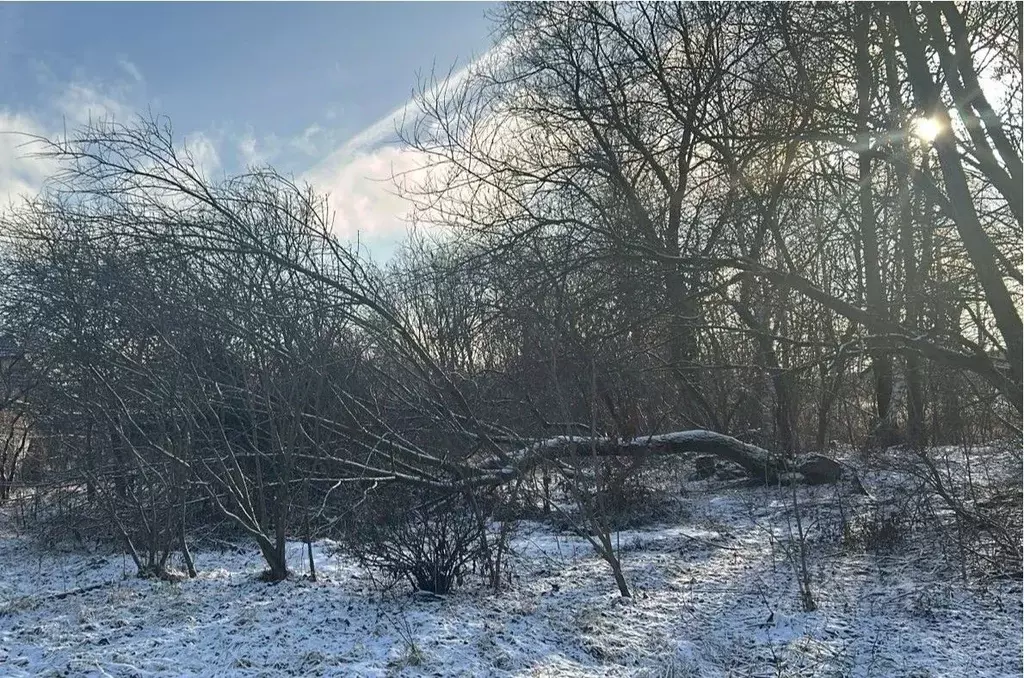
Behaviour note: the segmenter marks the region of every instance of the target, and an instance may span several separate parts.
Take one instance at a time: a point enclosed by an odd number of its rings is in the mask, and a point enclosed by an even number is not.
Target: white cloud
[[[333,214],[335,232],[344,237],[366,236],[378,240],[401,236],[405,231],[411,207],[410,203],[398,194],[395,179],[412,174],[411,178],[415,181],[415,173],[423,170],[423,156],[409,149],[389,145],[370,152],[359,153],[339,166],[321,166],[302,177],[318,190],[329,193],[329,206]]]
[[[37,194],[56,169],[54,161],[36,156],[38,149],[32,137],[54,138],[90,121],[115,119],[125,121],[131,116],[133,109],[124,102],[125,89],[115,87],[104,90],[97,86],[73,81],[61,89],[44,110],[29,112],[0,108],[0,210],[5,210],[20,199]]]
[[[55,103],[57,112],[63,116],[71,126],[77,126],[102,119],[109,120],[113,119],[122,122],[127,122],[133,114],[133,109],[124,102],[123,98],[115,95],[119,93],[107,93],[95,86],[79,83],[70,83],[58,97]]]
[[[4,210],[23,197],[37,194],[57,168],[52,160],[36,157],[33,136],[53,139],[64,135],[87,123],[103,120],[130,123],[138,108],[130,103],[134,89],[121,83],[106,84],[73,82],[62,87],[43,109],[30,112],[0,108],[0,211]],[[179,143],[191,154],[195,162],[209,176],[222,169],[218,137],[207,133],[197,132],[178,138]]]
[[[416,113],[415,102],[408,101],[345,142],[303,176],[316,190],[329,193],[329,203],[335,215],[335,229],[339,235],[353,237],[357,234],[366,235],[379,240],[400,238],[405,232],[412,206],[406,199],[396,195],[397,187],[391,177],[402,176],[413,185],[426,173],[427,158],[418,152],[389,143],[396,141],[396,130],[411,122]],[[445,88],[453,88],[465,81],[476,68],[502,58],[513,44],[506,41],[494,47],[478,59],[435,86],[426,95],[428,100],[443,92]]]
[[[235,154],[235,162],[239,169],[260,166],[273,165],[279,162],[283,147],[291,145],[287,141],[283,141],[276,135],[272,133],[257,136],[252,127],[247,127],[240,135],[236,133],[230,136]]]
[[[145,81],[140,71],[136,65],[125,57],[120,57],[118,60],[118,64],[121,69],[134,80],[134,83],[141,84]]]
[[[237,142],[237,152],[242,164],[247,167],[261,165],[267,160],[258,148],[258,142],[251,131],[247,131]]]
[[[191,155],[194,162],[208,177],[222,168],[220,157],[216,142],[209,136],[201,132],[197,132],[186,136],[182,143],[182,147]]]
[[[54,170],[52,162],[43,158],[34,157],[31,137],[45,135],[46,129],[30,116],[0,109],[0,211],[4,210],[23,196],[31,196],[37,193]]]
[[[330,126],[325,127],[314,122],[295,135],[282,137],[272,133],[257,135],[250,126],[240,134],[231,135],[236,162],[244,167],[271,165],[286,173],[309,166],[310,159],[321,156],[325,148],[329,148],[335,144],[339,134]]]
[[[319,141],[326,131],[319,125],[314,123],[308,127],[300,134],[292,139],[289,144],[293,148],[308,156],[313,156],[317,154],[319,149]]]

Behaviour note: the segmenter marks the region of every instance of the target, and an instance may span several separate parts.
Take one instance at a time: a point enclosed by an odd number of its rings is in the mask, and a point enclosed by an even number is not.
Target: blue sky
[[[354,191],[352,196],[334,195],[345,229],[383,236],[395,229],[393,212],[402,208],[377,186],[397,156],[394,150],[377,151],[378,136],[364,134],[367,129],[387,129],[388,116],[407,102],[419,75],[465,65],[491,48],[491,24],[485,14],[495,3],[452,2],[380,3],[120,3],[0,4],[0,132],[54,133],[91,116],[112,115],[119,120],[148,109],[171,117],[176,133],[186,138],[217,171],[232,172],[251,162],[269,162],[287,172],[310,178],[325,192]],[[24,156],[7,133],[0,137],[0,198],[35,188],[47,170]]]

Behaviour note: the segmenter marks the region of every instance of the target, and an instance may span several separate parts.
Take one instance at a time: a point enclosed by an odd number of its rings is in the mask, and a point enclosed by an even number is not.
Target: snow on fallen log
[[[542,440],[511,453],[514,464],[501,470],[501,475],[518,475],[544,462],[562,459],[573,456],[626,456],[694,454],[712,455],[740,466],[750,477],[774,481],[787,469],[784,460],[764,449],[727,435],[706,430],[690,430],[639,437],[623,440],[608,437],[558,436]]]

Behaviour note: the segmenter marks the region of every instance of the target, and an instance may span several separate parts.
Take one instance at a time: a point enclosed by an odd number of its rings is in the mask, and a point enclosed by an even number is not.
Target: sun
[[[925,143],[931,143],[943,132],[943,126],[939,121],[932,117],[920,117],[913,120],[911,126],[914,135],[921,141]]]

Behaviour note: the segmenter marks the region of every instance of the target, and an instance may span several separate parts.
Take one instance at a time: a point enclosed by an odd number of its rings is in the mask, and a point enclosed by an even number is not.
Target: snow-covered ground
[[[364,572],[325,542],[316,546],[317,583],[303,578],[304,546],[296,542],[289,557],[297,576],[276,585],[255,580],[263,565],[254,548],[195,553],[200,577],[179,584],[133,579],[131,563],[116,554],[43,551],[27,537],[0,532],[0,676],[933,676],[1021,676],[1021,584],[1011,579],[964,583],[927,540],[915,540],[882,556],[849,548],[820,536],[835,505],[836,488],[801,488],[805,525],[810,533],[815,612],[803,612],[788,550],[790,496],[786,490],[718,486],[684,496],[684,517],[673,525],[619,533],[623,564],[636,596],[626,601],[617,595],[607,568],[584,541],[535,523],[523,523],[517,536],[514,586],[499,595],[471,585],[443,599],[402,594],[381,599]],[[106,586],[61,598],[53,595],[108,581]]]

